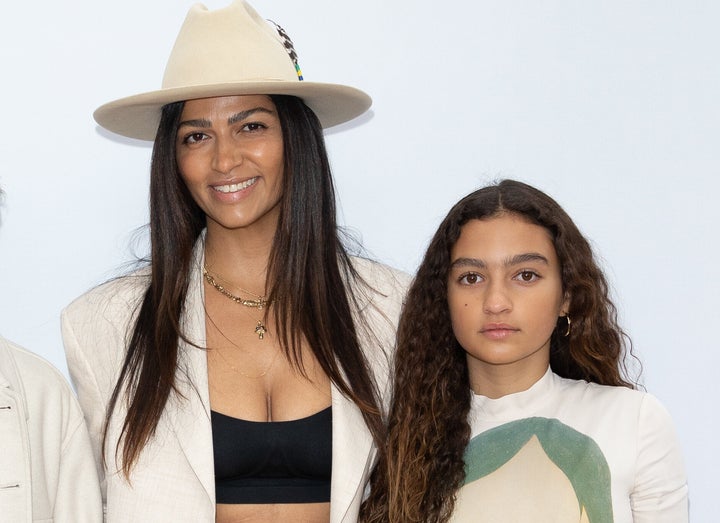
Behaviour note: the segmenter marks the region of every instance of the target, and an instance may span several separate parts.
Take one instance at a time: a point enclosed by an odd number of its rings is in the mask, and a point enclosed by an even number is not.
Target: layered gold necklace
[[[203,264],[203,275],[207,282],[220,293],[234,302],[243,306],[257,309],[261,311],[270,305],[270,303],[265,296],[258,295],[241,287],[235,286],[241,291],[254,297],[256,299],[245,299],[230,292],[224,286],[217,282],[215,278],[208,272],[207,267]],[[260,340],[263,340],[264,335],[268,332],[262,318],[257,320],[255,332]]]

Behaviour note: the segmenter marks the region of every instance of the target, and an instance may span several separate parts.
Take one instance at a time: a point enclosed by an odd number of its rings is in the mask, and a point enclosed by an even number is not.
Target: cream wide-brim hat
[[[371,98],[361,90],[343,85],[304,81],[288,49],[292,44],[281,36],[278,30],[260,17],[256,11],[243,0],[234,0],[230,6],[210,12],[203,4],[196,4],[189,10],[169,58],[160,90],[135,95],[107,103],[98,108],[93,115],[98,124],[108,130],[127,137],[144,140],[154,140],[159,123],[162,106],[172,102],[211,97],[249,94],[292,95],[301,98],[316,114],[324,128],[346,122],[365,112],[371,105]]]

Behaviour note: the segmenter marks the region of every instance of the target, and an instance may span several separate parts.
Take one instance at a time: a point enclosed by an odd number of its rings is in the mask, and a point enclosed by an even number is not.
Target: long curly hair
[[[476,219],[487,219],[503,213],[515,214],[550,231],[560,264],[563,289],[570,297],[569,312],[572,322],[569,336],[567,320],[559,319],[551,338],[550,364],[553,371],[563,377],[616,386],[635,387],[627,378],[626,356],[631,353],[631,343],[617,323],[617,311],[610,298],[607,281],[595,259],[590,245],[564,210],[548,195],[522,182],[505,180],[467,195],[452,208],[434,236],[409,290],[399,323],[393,394],[386,445],[380,449],[378,464],[371,477],[371,494],[362,506],[361,521],[374,523],[447,522],[453,512],[456,492],[464,480],[464,452],[471,436],[467,419],[472,396],[465,354],[453,333],[447,299],[447,283],[451,260],[450,253],[466,222]]]

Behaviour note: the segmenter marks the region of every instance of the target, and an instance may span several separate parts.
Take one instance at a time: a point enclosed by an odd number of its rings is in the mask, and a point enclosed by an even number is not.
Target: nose
[[[498,314],[512,310],[512,302],[505,286],[498,282],[490,282],[487,287],[483,300],[483,309],[486,314]]]
[[[212,164],[214,170],[223,174],[228,174],[243,162],[243,154],[240,146],[232,140],[226,137],[218,136],[216,141]]]

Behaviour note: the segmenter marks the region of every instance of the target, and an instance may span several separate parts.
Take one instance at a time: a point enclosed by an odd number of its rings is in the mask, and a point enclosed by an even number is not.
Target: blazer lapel
[[[372,436],[366,424],[359,408],[332,384],[333,430],[333,460],[331,484],[331,523],[348,523],[356,521],[356,511],[364,496],[365,487],[375,456]],[[389,399],[389,378],[390,358],[389,353],[394,345],[395,327],[388,319],[383,312],[374,306],[373,299],[378,299],[373,286],[377,278],[371,271],[376,265],[357,264],[356,259],[356,267],[364,280],[370,284],[369,289],[362,285],[356,286],[355,323],[359,328],[359,340],[379,390],[384,410]],[[362,329],[365,325],[369,327],[369,332]]]
[[[372,445],[372,438],[359,409],[354,403],[340,393],[333,384],[332,389],[333,440],[332,458],[333,462],[331,484],[331,523],[337,523],[344,522],[347,512],[355,499],[362,496],[369,465]]]
[[[183,331],[189,342],[181,341],[179,345],[177,384],[181,397],[174,400],[178,403],[171,409],[170,422],[172,429],[187,460],[211,501],[215,504],[214,464],[206,354],[204,348],[206,344],[204,305],[204,296],[201,272],[204,254],[204,235],[196,244],[182,324]]]

